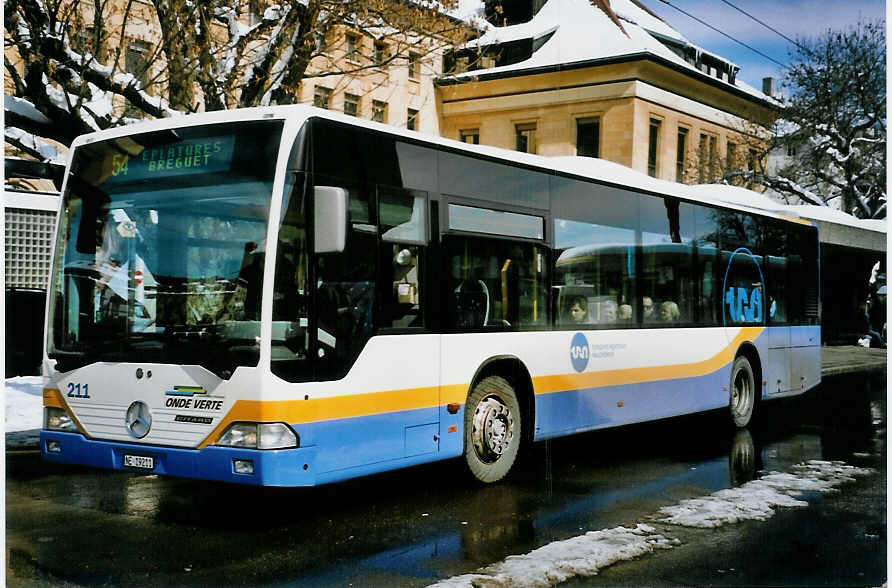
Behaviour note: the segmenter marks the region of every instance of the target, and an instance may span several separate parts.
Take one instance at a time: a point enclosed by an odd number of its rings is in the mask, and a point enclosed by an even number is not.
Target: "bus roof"
[[[311,118],[319,118],[385,133],[417,143],[433,145],[478,156],[510,165],[520,165],[547,173],[555,173],[580,177],[617,186],[659,195],[672,196],[689,201],[708,204],[755,213],[809,225],[814,223],[801,218],[796,209],[776,202],[759,193],[742,188],[720,184],[688,185],[654,178],[622,165],[598,158],[571,156],[549,157],[525,153],[484,145],[474,145],[447,138],[426,134],[306,105],[283,105],[208,112],[148,121],[82,135],[73,142],[72,149],[85,144],[136,134],[179,127],[231,122],[243,120],[284,119],[300,124]]]

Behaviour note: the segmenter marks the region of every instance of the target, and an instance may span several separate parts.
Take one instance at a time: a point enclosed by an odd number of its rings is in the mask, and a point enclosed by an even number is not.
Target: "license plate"
[[[154,469],[154,458],[152,457],[131,455],[123,455],[123,466],[144,469]]]

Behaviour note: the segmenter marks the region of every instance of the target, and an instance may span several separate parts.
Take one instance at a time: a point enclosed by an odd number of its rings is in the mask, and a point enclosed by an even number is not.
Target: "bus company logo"
[[[200,395],[207,394],[207,392],[202,386],[174,386],[174,390],[167,390],[164,395],[173,396],[180,396],[191,397],[195,395]]]
[[[223,399],[219,396],[208,396],[206,390],[200,386],[174,386],[174,390],[166,390],[165,395],[169,396],[165,402],[165,408],[173,408],[203,410],[220,411],[223,406]],[[195,396],[200,396],[200,398],[195,398]]]
[[[570,349],[570,357],[574,370],[578,372],[582,372],[586,369],[590,355],[589,345],[586,338],[583,333],[577,332],[572,339]]]

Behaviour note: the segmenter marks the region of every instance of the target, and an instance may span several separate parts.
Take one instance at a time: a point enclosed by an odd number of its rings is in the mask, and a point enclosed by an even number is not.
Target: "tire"
[[[501,376],[489,376],[480,381],[473,389],[467,400],[464,419],[464,456],[471,473],[478,480],[485,483],[492,483],[502,479],[510,470],[516,459],[521,442],[522,418],[519,402],[511,385]]]
[[[740,356],[735,359],[732,369],[729,390],[729,405],[732,421],[737,428],[744,428],[748,426],[752,419],[756,401],[756,389],[753,369],[748,359],[744,356]]]

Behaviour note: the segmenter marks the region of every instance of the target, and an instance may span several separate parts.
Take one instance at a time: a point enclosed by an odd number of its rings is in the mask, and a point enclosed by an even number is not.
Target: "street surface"
[[[803,398],[761,405],[758,424],[742,434],[728,430],[722,415],[713,413],[575,436],[534,446],[522,467],[500,484],[485,487],[473,483],[457,460],[311,489],[260,489],[42,464],[34,451],[7,451],[6,508],[7,584],[13,586],[133,585],[424,586],[439,583],[463,586],[484,582],[580,586],[707,585],[879,586],[886,582],[886,381],[884,373],[875,377],[837,376]],[[686,509],[690,499],[715,497],[728,489],[738,493],[730,510],[749,514],[732,523],[713,503],[695,520],[716,522],[713,529],[666,522],[670,513]],[[767,485],[778,479],[805,490],[782,495],[791,505],[766,508],[761,521],[750,517]],[[575,548],[590,554],[570,567],[566,560]],[[819,469],[818,478],[801,477]]]

